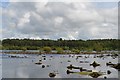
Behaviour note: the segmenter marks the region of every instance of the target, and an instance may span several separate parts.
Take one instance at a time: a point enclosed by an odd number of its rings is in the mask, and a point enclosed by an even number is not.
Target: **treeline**
[[[2,49],[9,50],[19,50],[23,49],[22,50],[26,48],[28,50],[38,50],[42,48],[47,46],[51,48],[53,50],[55,50],[56,47],[59,47],[63,49],[64,50],[70,50],[75,49],[83,51],[94,51],[109,50],[118,50],[119,46],[119,42],[120,40],[116,39],[104,39],[88,40],[64,40],[61,38],[57,40],[41,39],[43,40],[28,39],[5,39],[1,41],[2,45]]]

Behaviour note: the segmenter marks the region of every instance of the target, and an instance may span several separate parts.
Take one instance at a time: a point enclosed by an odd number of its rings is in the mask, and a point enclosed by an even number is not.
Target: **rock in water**
[[[94,73],[90,73],[89,75],[94,78],[97,78],[102,75],[98,72],[92,72]]]
[[[104,78],[105,79],[107,79],[106,75]]]
[[[98,64],[98,63],[94,61],[91,65],[90,63],[90,67],[92,65],[94,67],[100,66],[100,64]]]
[[[111,74],[111,71],[109,70],[108,69],[107,74]]]
[[[114,64],[110,62],[108,63],[106,63],[106,65],[114,68],[119,70],[120,72],[120,63]]]
[[[112,65],[114,64],[111,62],[108,63],[106,63],[107,66]]]
[[[47,67],[50,67],[50,65],[47,65]]]
[[[45,68],[45,65],[42,65],[42,68]]]
[[[43,63],[40,62],[38,62],[34,64],[40,65]]]
[[[57,75],[54,73],[49,73],[49,77],[55,77]]]
[[[110,67],[112,67],[119,70],[120,72],[120,63],[116,64],[115,64]]]
[[[66,67],[71,70],[74,69],[80,69],[82,67],[76,67],[71,64],[72,65]]]
[[[67,70],[66,72],[67,74],[74,73],[74,72]]]

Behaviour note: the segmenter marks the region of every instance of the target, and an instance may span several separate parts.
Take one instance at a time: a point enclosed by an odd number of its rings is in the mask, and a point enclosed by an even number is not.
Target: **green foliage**
[[[65,46],[64,49],[65,50],[69,50],[69,47]]]
[[[57,48],[56,49],[57,53],[63,53],[63,49],[59,47]]]
[[[90,52],[94,51],[93,50],[92,48],[89,48],[85,51]]]
[[[28,49],[26,47],[22,47],[22,49],[24,52]]]
[[[2,50],[2,45],[0,45],[0,50]]]
[[[43,50],[44,49],[40,48],[38,49],[41,54],[43,51]]]
[[[72,49],[72,52],[76,53],[80,53],[80,50],[76,49]]]
[[[47,52],[45,53],[50,53],[52,49],[50,48],[52,47],[43,47],[43,51]]]
[[[61,38],[59,39],[58,40],[58,41],[62,41],[62,38]]]
[[[101,52],[103,48],[100,44],[101,43],[96,43],[98,44],[94,44],[94,48],[96,50],[94,51]]]
[[[89,40],[64,40],[61,38],[57,40],[42,39],[42,40],[26,39],[6,39],[2,40],[2,43],[3,49],[14,50],[22,50],[22,47],[26,47],[28,51],[29,50],[38,50],[38,49],[43,47],[48,46],[55,50],[56,47],[60,47],[64,49],[64,50],[68,50],[77,49],[83,51],[88,51],[95,50],[99,52],[99,51],[104,50],[116,50],[120,49],[120,44],[119,46],[120,40],[116,39],[105,39]]]

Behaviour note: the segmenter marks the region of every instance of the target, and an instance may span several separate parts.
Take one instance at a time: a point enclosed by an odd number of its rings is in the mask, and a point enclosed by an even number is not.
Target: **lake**
[[[78,74],[67,74],[66,71],[68,70],[67,67],[68,66],[71,64],[74,66],[82,67],[89,70],[93,70],[100,71],[105,73],[104,75],[97,77],[100,78],[104,78],[106,76],[108,78],[118,78],[118,70],[115,69],[111,67],[107,66],[106,67],[106,63],[110,62],[114,63],[118,63],[118,57],[116,58],[110,57],[112,56],[107,56],[107,54],[104,54],[104,57],[95,57],[101,55],[91,54],[73,54],[41,54],[42,55],[34,54],[6,54],[2,53],[4,54],[0,54],[0,61],[2,61],[2,77],[5,78],[49,78],[49,73],[56,73],[55,79],[56,78],[92,78],[91,76]],[[94,60],[95,61],[101,65],[94,68],[93,66],[90,66],[91,62],[92,64]],[[40,59],[42,63],[43,64],[39,65],[35,64],[37,61],[38,63]],[[12,56],[20,56],[20,58],[15,58],[9,57]],[[71,71],[78,72],[81,70],[75,69],[74,69]],[[111,71],[111,74],[107,74],[108,69],[109,70]],[[26,58],[21,58],[22,57],[28,57]],[[80,56],[78,59],[77,56]],[[1,68],[1,63],[0,66]]]

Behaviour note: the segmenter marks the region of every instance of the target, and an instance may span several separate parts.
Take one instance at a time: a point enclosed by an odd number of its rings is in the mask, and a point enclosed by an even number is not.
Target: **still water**
[[[118,78],[118,70],[117,70],[106,65],[107,62],[118,63],[118,58],[113,58],[110,56],[105,56],[101,58],[96,57],[94,56],[98,56],[94,54],[89,55],[85,54],[78,55],[76,54],[72,55],[74,54],[69,55],[65,54],[40,54],[42,55],[34,54],[4,54],[0,54],[0,60],[2,57],[2,77],[5,78],[49,78],[49,73],[55,72],[56,74],[55,78],[92,78],[92,77],[87,75],[73,74],[67,74],[66,71],[68,70],[67,67],[68,66],[71,64],[75,66],[77,66],[82,67],[86,69],[99,71],[104,72],[106,73],[109,69],[112,73],[108,75],[108,74],[103,75],[97,78],[104,78],[105,75],[108,78]],[[95,61],[101,65],[95,68],[92,66],[90,66],[91,62],[92,64],[94,60]],[[12,58],[8,56],[12,56],[11,55],[23,57],[23,56],[27,56],[27,58]],[[42,60],[42,64],[40,65],[34,64],[37,62],[39,62],[39,60]],[[77,72],[81,71],[79,70],[75,69],[77,70],[71,70]],[[78,56],[82,56],[77,59],[75,58]],[[88,63],[81,63],[79,62],[84,62],[86,61]],[[42,65],[45,65],[44,69],[43,67],[42,69]],[[88,57],[90,58],[85,58]],[[1,68],[1,63],[0,66]]]

